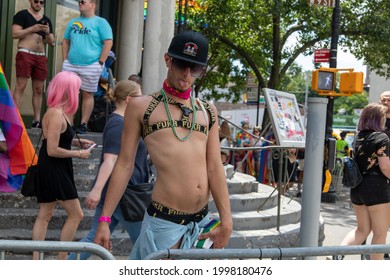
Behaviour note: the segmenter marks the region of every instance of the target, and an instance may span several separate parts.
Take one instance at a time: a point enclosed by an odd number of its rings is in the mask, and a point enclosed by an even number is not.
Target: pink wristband
[[[100,216],[98,220],[98,223],[105,222],[109,223],[110,225],[111,221],[111,218],[106,216]]]

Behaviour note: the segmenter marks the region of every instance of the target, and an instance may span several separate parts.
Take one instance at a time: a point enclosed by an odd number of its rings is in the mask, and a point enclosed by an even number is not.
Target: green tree
[[[352,115],[354,114],[353,110],[356,109],[361,109],[365,107],[368,103],[368,97],[366,93],[362,93],[364,94],[354,94],[351,96],[347,96],[339,97],[335,98],[334,107],[334,111],[337,112],[341,109],[345,109],[347,115]]]
[[[332,8],[308,5],[306,0],[199,0],[200,9],[188,17],[192,19],[192,28],[202,30],[207,33],[210,41],[210,70],[202,80],[198,82],[198,87],[209,90],[211,95],[216,94],[219,87],[229,90],[222,95],[232,101],[237,100],[245,90],[246,75],[251,71],[257,78],[261,87],[267,87],[282,90],[288,79],[288,70],[292,67],[295,60],[300,54],[311,56],[316,48],[329,48],[330,44],[331,30]],[[351,52],[381,74],[390,75],[390,69],[383,69],[383,65],[390,61],[390,30],[389,26],[390,14],[390,1],[369,0],[341,0],[341,21],[339,46],[350,49]],[[221,98],[220,94],[213,98]]]

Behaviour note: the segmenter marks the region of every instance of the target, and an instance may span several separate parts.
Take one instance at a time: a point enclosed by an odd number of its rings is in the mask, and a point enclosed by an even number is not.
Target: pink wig
[[[72,115],[77,111],[79,100],[79,91],[81,84],[81,80],[75,73],[71,72],[64,71],[57,74],[52,80],[49,85],[47,89],[47,103],[48,107],[57,108],[61,108],[64,112],[64,113]]]

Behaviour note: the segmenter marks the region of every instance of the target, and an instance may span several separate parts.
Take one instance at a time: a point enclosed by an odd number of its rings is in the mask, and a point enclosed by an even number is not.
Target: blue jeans
[[[124,227],[130,238],[134,244],[138,237],[141,229],[142,221],[132,222],[126,221],[123,216],[123,214],[120,206],[118,205],[115,210],[111,218],[111,222],[109,226],[111,234],[115,230],[119,223]],[[103,203],[99,203],[96,208],[92,223],[91,228],[88,234],[79,241],[82,242],[86,242],[93,243],[96,233],[98,225],[98,220],[101,214],[103,207]],[[83,252],[79,255],[81,260],[86,260],[90,257],[91,253],[87,252]],[[72,252],[68,257],[68,260],[76,260],[76,253]]]

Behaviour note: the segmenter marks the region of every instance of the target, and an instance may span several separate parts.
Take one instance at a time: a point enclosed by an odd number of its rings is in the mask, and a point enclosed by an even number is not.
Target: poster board
[[[273,130],[277,144],[281,146],[302,148],[305,147],[305,130],[295,95],[267,88],[263,88],[263,90],[266,102],[268,115],[271,121]]]

